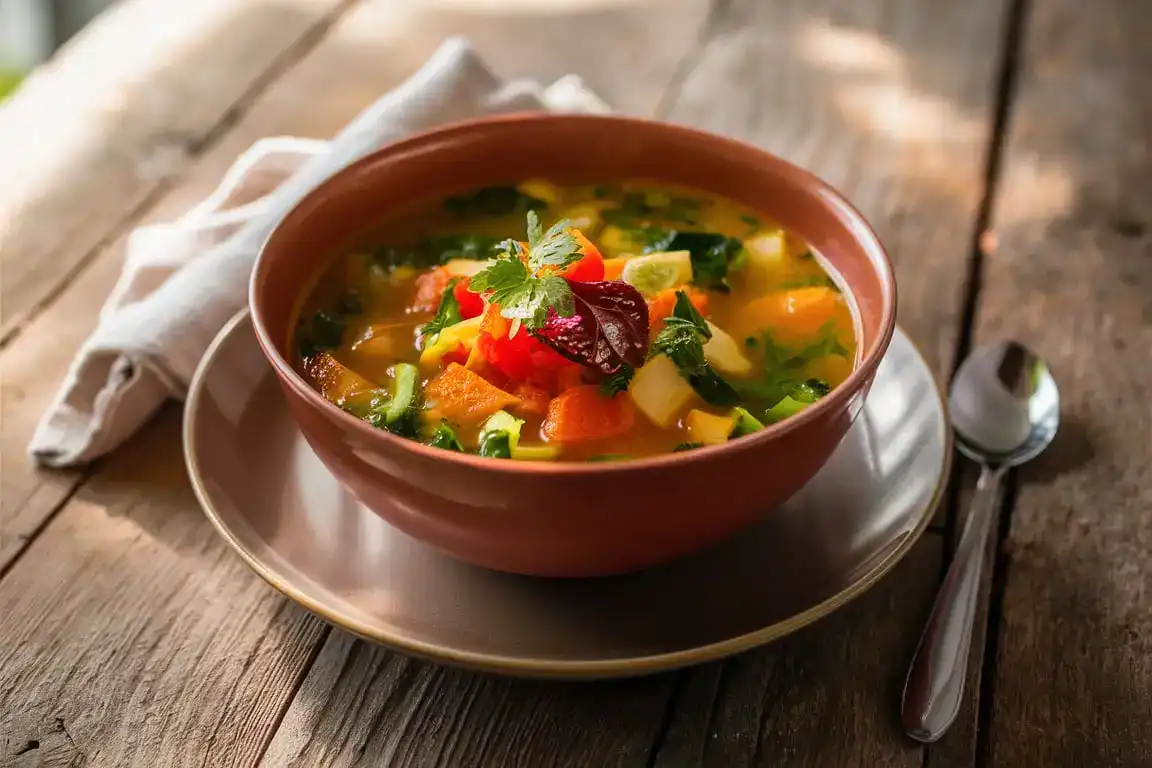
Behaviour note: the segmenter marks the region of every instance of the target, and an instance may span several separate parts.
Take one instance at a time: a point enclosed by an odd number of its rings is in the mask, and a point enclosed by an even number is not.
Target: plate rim
[[[731,656],[778,640],[831,614],[863,595],[899,563],[924,534],[941,502],[949,482],[954,455],[953,431],[945,429],[944,452],[936,486],[915,525],[902,539],[855,581],[835,594],[776,623],[726,639],[686,649],[636,657],[604,660],[536,660],[499,654],[465,651],[400,635],[375,631],[365,624],[331,609],[298,589],[276,569],[252,552],[223,521],[207,490],[197,458],[193,426],[205,380],[222,345],[245,320],[251,321],[249,308],[242,309],[223,326],[204,353],[190,383],[182,417],[182,442],[186,468],[195,496],[211,524],[236,554],[271,587],[329,624],[364,639],[411,656],[472,670],[521,676],[560,679],[598,679],[632,677],[668,671]],[[933,389],[946,421],[948,409],[941,385],[918,344],[898,324],[895,332],[904,337],[929,374]]]

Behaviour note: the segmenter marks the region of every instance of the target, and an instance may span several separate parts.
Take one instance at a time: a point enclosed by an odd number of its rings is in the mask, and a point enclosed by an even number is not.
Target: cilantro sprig
[[[471,278],[468,289],[476,293],[491,292],[491,300],[498,306],[503,317],[520,322],[532,330],[540,329],[545,323],[550,309],[562,317],[570,317],[574,312],[573,296],[567,282],[556,273],[581,258],[580,246],[570,231],[570,221],[560,220],[544,232],[535,211],[528,211],[527,216],[528,251],[524,255],[520,242],[508,240],[501,244],[503,251],[494,263]]]

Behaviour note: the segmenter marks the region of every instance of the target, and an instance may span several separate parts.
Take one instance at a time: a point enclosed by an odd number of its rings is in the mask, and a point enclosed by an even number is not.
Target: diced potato
[[[318,388],[326,399],[340,405],[350,398],[377,389],[377,385],[343,365],[326,351],[307,359],[304,366],[305,372]]]
[[[455,277],[471,277],[490,266],[496,261],[494,260],[462,259],[452,259],[443,264],[449,274]]]
[[[712,338],[704,344],[703,349],[706,361],[714,368],[722,373],[738,376],[744,376],[750,373],[752,369],[752,363],[743,353],[739,344],[728,334],[708,320],[708,325],[712,333]]]
[[[559,187],[549,181],[541,179],[529,179],[519,184],[518,188],[521,193],[544,201],[550,205],[554,204],[560,199],[561,191]]]
[[[706,444],[717,444],[727,442],[735,421],[731,415],[719,416],[697,409],[692,409],[686,417],[686,425],[690,441]]]
[[[629,259],[623,268],[621,275],[622,279],[635,287],[642,293],[649,296],[657,294],[662,291],[691,282],[693,276],[690,251],[676,251],[653,253]]]
[[[434,336],[425,347],[421,353],[420,364],[426,367],[434,367],[441,363],[443,356],[451,352],[462,344],[471,352],[481,328],[482,315],[459,322],[445,328]]]
[[[779,230],[759,234],[745,241],[744,245],[748,253],[750,265],[770,270],[775,270],[781,267],[787,254],[787,248],[784,231]]]
[[[662,427],[670,427],[694,396],[694,390],[680,374],[675,364],[666,355],[658,355],[650,360],[635,373],[629,389],[629,394],[638,409],[653,422]]]

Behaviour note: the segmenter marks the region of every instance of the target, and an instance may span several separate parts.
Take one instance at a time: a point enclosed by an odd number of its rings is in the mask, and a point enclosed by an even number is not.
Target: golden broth
[[[653,244],[676,232],[670,243],[738,241],[718,263],[727,270],[726,286],[713,282],[689,290],[713,329],[730,337],[725,357],[714,343],[704,347],[709,366],[741,396],[736,403],[761,423],[775,421],[814,389],[794,389],[809,379],[833,388],[850,375],[857,355],[852,309],[808,245],[732,201],[703,192],[654,183],[560,186],[540,180],[427,205],[380,228],[363,248],[345,255],[323,277],[303,305],[297,339],[302,349],[296,365],[330,400],[371,421],[389,399],[397,364],[410,363],[419,369],[419,391],[443,391],[433,383],[446,367],[444,361],[430,362],[421,345],[421,327],[433,319],[444,295],[431,290],[446,269],[460,279],[487,266],[497,240],[525,240],[525,211],[537,207],[544,229],[565,218],[600,250],[608,280],[623,268],[625,278],[645,288],[654,341],[670,309],[669,292],[689,285],[669,286],[662,295],[644,280],[636,259],[653,250]],[[686,443],[722,442],[723,419],[735,418],[730,403],[715,406],[694,392],[673,417],[656,424],[638,381],[656,381],[656,366],[639,372],[623,397],[634,401],[615,412],[622,423],[631,411],[631,426],[605,438],[546,440],[541,431],[547,416],[523,402],[507,409],[524,422],[520,431],[521,458],[590,459],[610,455],[622,458],[667,453]],[[469,453],[476,450],[485,421],[445,419],[436,398],[425,398],[408,436],[428,442],[442,421]],[[550,401],[572,385],[597,384],[604,376],[597,370],[564,371],[565,381],[541,386]],[[521,383],[482,360],[474,369],[496,387],[515,392]],[[693,283],[699,283],[709,262],[674,250],[668,260],[680,269],[688,259]],[[475,339],[452,350],[467,368],[476,361]],[[663,409],[666,391],[680,386],[665,377],[663,390],[655,386],[657,404]],[[691,238],[704,233],[725,238]],[[666,280],[664,270],[650,273]],[[533,454],[533,446],[549,448]]]

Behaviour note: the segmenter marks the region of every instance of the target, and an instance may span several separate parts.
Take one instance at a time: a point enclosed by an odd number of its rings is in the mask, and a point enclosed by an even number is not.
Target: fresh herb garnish
[[[635,373],[635,369],[631,365],[623,364],[617,372],[609,375],[604,378],[601,383],[601,392],[607,396],[612,396],[627,391],[629,385]]]
[[[391,392],[382,388],[370,391],[367,401],[360,397],[354,402],[345,403],[342,407],[347,412],[377,428],[385,430],[402,437],[418,439],[419,422],[420,377],[418,369],[413,365],[401,362],[393,369],[393,387]]]
[[[457,277],[449,281],[441,296],[439,305],[433,318],[424,325],[421,331],[421,335],[426,338],[430,338],[447,327],[460,323],[463,319],[458,300],[455,295],[454,288],[461,278]]]
[[[693,273],[693,282],[703,288],[725,292],[730,290],[728,274],[739,266],[744,252],[743,241],[715,233],[685,232],[669,230],[657,239],[649,240],[643,249],[645,253],[686,250],[690,253]]]
[[[829,355],[841,355],[847,357],[849,353],[837,339],[835,321],[829,321],[820,328],[817,340],[798,350],[794,351],[777,343],[769,332],[763,333],[759,340],[764,350],[764,374],[760,382],[739,382],[736,386],[743,396],[757,400],[770,407],[780,401],[805,379],[803,369],[808,362]]]
[[[706,402],[718,406],[734,405],[739,399],[737,392],[706,362],[703,346],[713,335],[706,321],[691,302],[686,292],[677,290],[673,315],[665,320],[665,325],[652,344],[653,353],[667,355],[677,367],[680,373]]]
[[[648,351],[649,325],[648,307],[639,290],[622,281],[579,282],[566,281],[573,310],[567,317],[557,311],[549,312],[545,325],[534,331],[536,336],[559,353],[580,364],[597,369],[608,375],[616,374],[625,367],[637,368],[644,364]]]
[[[530,211],[547,209],[547,202],[520,191],[516,186],[487,186],[468,194],[449,197],[444,201],[444,208],[450,214],[461,217],[470,216],[500,217]]]
[[[673,447],[673,452],[682,452],[697,449],[703,447],[703,443],[695,442],[683,442]]]
[[[454,429],[446,421],[442,421],[436,428],[432,438],[429,443],[429,446],[451,451],[460,452],[465,452],[463,446],[459,440]]]
[[[572,295],[567,281],[551,272],[564,268],[581,257],[578,243],[568,230],[570,224],[566,219],[558,222],[544,233],[534,210],[527,213],[529,245],[526,264],[520,257],[520,245],[514,241],[506,241],[500,245],[506,249],[496,262],[471,278],[468,289],[476,293],[491,292],[491,300],[499,306],[502,317],[520,321],[531,330],[542,328],[551,311],[561,317],[570,317],[573,312]],[[537,274],[543,266],[554,268],[541,275]]]

